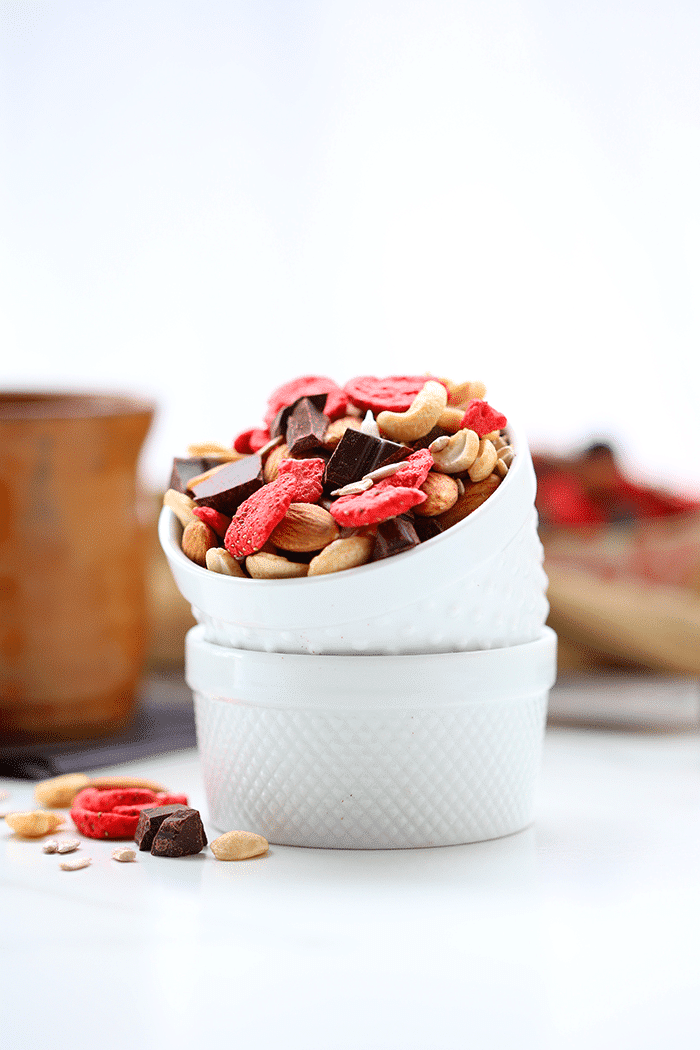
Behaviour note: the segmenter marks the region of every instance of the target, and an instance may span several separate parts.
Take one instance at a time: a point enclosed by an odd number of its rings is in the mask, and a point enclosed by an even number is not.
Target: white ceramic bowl
[[[549,691],[556,675],[556,636],[547,627],[535,642],[507,648],[464,653],[390,656],[320,656],[262,653],[226,648],[207,642],[201,625],[189,631],[186,647],[186,679],[194,694],[197,730],[211,823],[221,831],[236,829],[262,833],[271,843],[316,847],[359,848],[408,848],[473,842],[514,833],[532,823]]]
[[[510,471],[493,495],[472,514],[442,534],[402,554],[336,574],[292,580],[252,580],[229,577],[203,569],[186,558],[180,548],[181,526],[174,514],[164,507],[159,522],[159,537],[179,589],[192,606],[194,617],[205,629],[206,639],[223,646],[260,651],[319,654],[397,654],[478,650],[520,644],[539,637],[548,613],[542,548],[537,532],[537,517],[534,507],[536,480],[527,444],[518,432],[508,428],[516,454]]]

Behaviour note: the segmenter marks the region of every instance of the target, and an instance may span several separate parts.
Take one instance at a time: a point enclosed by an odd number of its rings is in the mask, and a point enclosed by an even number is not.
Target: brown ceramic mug
[[[37,739],[81,738],[102,735],[126,724],[132,711],[147,640],[144,574],[145,536],[138,512],[137,459],[153,418],[153,406],[140,399],[108,394],[4,393],[0,395],[0,737],[27,736]]]

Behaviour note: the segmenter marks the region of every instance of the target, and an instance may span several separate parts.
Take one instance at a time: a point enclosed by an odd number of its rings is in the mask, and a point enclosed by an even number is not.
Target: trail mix
[[[325,376],[303,376],[277,387],[268,400],[263,425],[240,432],[229,449],[212,443],[189,446],[188,457],[174,459],[170,485],[163,500],[183,525],[182,550],[190,560],[212,571],[232,576],[259,579],[284,579],[332,573],[398,554],[440,534],[470,514],[494,492],[508,472],[514,454],[505,431],[508,419],[486,402],[483,382],[454,383],[446,378],[424,376],[356,377],[341,387]]]

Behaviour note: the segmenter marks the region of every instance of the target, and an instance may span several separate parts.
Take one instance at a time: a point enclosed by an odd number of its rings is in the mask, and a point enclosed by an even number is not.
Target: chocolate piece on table
[[[411,455],[412,449],[404,445],[372,436],[357,430],[348,428],[335,449],[326,467],[324,484],[333,490],[359,480],[366,474],[382,466],[402,460]]]
[[[211,507],[232,518],[240,504],[263,485],[263,470],[261,457],[256,453],[226,464],[212,476],[202,481],[190,490],[197,505]]]
[[[207,844],[207,837],[198,811],[190,808],[181,808],[162,822],[151,845],[151,854],[166,857],[180,857],[193,855],[199,853]]]
[[[302,399],[301,397],[291,404],[280,409],[270,426],[270,434],[271,438],[281,435],[286,435],[287,424],[289,417]],[[323,412],[328,394],[322,394],[310,395],[306,398],[321,412]]]
[[[146,807],[141,810],[134,837],[136,843],[141,851],[149,850],[156,834],[164,820],[175,813],[189,809],[181,804],[169,804],[161,806]]]
[[[377,525],[376,537],[372,557],[372,561],[380,560],[402,552],[418,545],[420,540],[413,523],[412,519],[405,515],[400,515]]]
[[[193,478],[216,466],[221,464],[222,460],[212,457],[192,457],[188,458],[174,458],[169,488],[183,493],[187,492],[188,481]]]
[[[328,418],[316,407],[310,398],[305,397],[300,399],[295,405],[287,420],[286,433],[286,443],[291,454],[297,454],[319,448],[322,444],[329,422]]]
[[[438,521],[433,517],[421,517],[416,515],[413,521],[413,525],[421,543],[437,535],[441,534],[444,530]]]

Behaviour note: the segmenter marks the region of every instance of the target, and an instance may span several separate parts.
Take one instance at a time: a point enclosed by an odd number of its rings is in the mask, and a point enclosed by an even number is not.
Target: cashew
[[[207,550],[205,556],[206,564],[206,568],[211,571],[226,575],[242,578],[247,578],[246,574],[238,562],[224,548],[214,547]]]
[[[376,420],[381,432],[391,440],[400,441],[413,441],[425,436],[436,424],[447,403],[447,392],[443,384],[430,379],[423,387],[406,412],[400,413],[385,411],[379,413]]]
[[[370,560],[374,544],[374,537],[357,535],[338,539],[329,545],[311,560],[308,569],[308,576],[327,574],[363,565]]]
[[[257,579],[280,579],[299,578],[307,575],[308,565],[304,563],[297,563],[276,554],[266,553],[257,553],[246,558],[246,568],[252,578]]]
[[[484,383],[480,381],[469,381],[459,384],[455,384],[448,381],[449,401],[449,406],[463,407],[465,408],[470,400],[477,399],[484,400],[486,395],[486,387]]]
[[[460,408],[448,405],[442,412],[439,417],[436,425],[452,434],[458,432],[461,428],[461,423],[464,416],[464,410]]]
[[[471,482],[479,482],[484,480],[491,474],[495,467],[498,458],[496,450],[491,441],[483,437],[479,443],[478,454],[468,471]]]
[[[438,438],[429,446],[429,450],[433,456],[434,463],[438,470],[446,474],[457,474],[469,469],[476,460],[480,446],[479,437],[474,431],[467,429],[462,429],[447,439],[446,444],[444,438]]]

